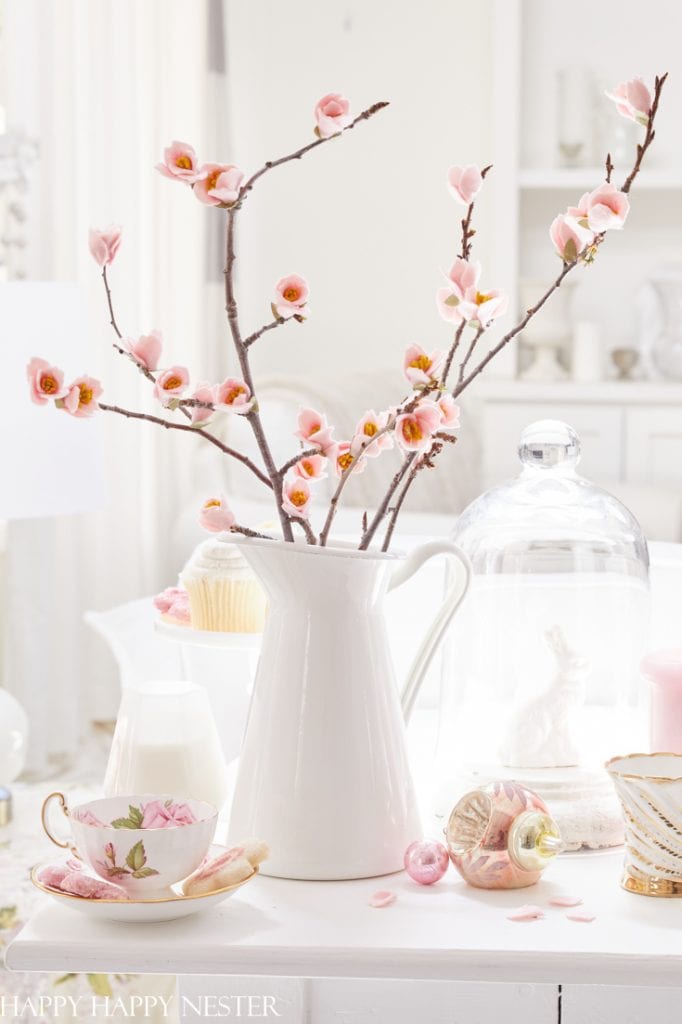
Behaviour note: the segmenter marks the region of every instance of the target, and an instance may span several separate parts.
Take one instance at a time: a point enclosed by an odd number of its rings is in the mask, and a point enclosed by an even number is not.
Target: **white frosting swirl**
[[[235,542],[225,541],[215,538],[209,538],[199,544],[191,556],[180,575],[181,580],[191,579],[208,574],[228,577],[232,579],[255,579],[255,575]]]

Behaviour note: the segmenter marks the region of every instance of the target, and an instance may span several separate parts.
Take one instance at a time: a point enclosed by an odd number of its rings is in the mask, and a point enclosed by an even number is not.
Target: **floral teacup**
[[[47,796],[42,809],[42,821],[45,832],[56,845],[70,850],[82,859],[103,879],[121,886],[130,898],[160,898],[169,894],[171,885],[187,877],[202,863],[212,843],[219,813],[215,807],[202,801],[147,794],[96,799],[69,809],[62,793],[56,792]],[[57,838],[51,831],[47,819],[51,800],[57,800],[69,821],[74,843]]]

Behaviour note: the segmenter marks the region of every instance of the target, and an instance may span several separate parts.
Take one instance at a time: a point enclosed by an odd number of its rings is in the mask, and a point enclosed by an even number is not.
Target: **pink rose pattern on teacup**
[[[104,859],[95,861],[95,868],[99,874],[108,879],[119,879],[130,876],[136,880],[158,875],[159,871],[147,865],[147,858],[144,843],[140,840],[131,847],[125,858],[125,866],[116,863],[116,853],[113,843],[106,843],[104,849]]]
[[[111,827],[117,829],[156,829],[176,827],[195,824],[198,820],[189,805],[183,802],[175,802],[171,799],[164,800],[156,799],[139,806],[129,805],[127,817],[119,817],[108,823],[102,822],[87,808],[75,811],[74,818],[81,823],[101,827]]]

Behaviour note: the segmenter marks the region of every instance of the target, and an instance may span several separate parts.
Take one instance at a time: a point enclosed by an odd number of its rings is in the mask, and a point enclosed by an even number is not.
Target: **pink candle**
[[[651,752],[664,752],[682,754],[682,648],[654,652],[646,656],[641,663],[641,670],[651,687]]]

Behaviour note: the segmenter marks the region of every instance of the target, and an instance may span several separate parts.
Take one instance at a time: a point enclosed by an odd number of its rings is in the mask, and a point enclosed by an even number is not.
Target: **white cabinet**
[[[482,486],[486,488],[518,473],[517,442],[523,428],[537,419],[551,418],[565,420],[581,435],[582,447],[581,473],[607,488],[615,483],[641,488],[653,487],[682,497],[682,385],[636,382],[577,385],[572,383],[544,384],[499,381],[482,383],[477,392],[481,405]]]

